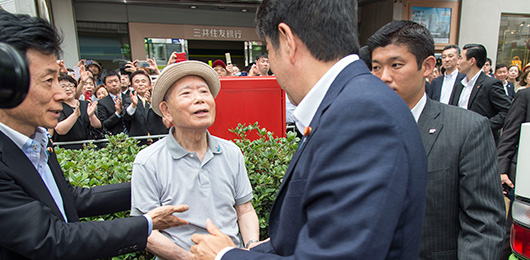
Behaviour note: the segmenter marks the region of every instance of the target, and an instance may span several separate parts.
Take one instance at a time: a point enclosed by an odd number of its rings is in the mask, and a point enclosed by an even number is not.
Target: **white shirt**
[[[505,92],[506,95],[509,96],[508,87],[508,82],[506,79],[503,83],[503,85]]]
[[[452,93],[457,76],[459,72],[456,68],[451,74],[447,75],[444,72],[444,78],[443,83],[441,88],[440,101],[441,103],[448,104]]]
[[[305,127],[309,126],[317,110],[334,80],[343,69],[353,62],[359,59],[358,55],[352,54],[343,58],[333,65],[321,78],[302,100],[293,112],[292,117],[298,130],[303,134]],[[215,260],[219,260],[223,257],[225,253],[232,249],[231,247],[226,247],[216,255]]]
[[[424,94],[417,104],[411,109],[411,111],[414,117],[416,122],[418,122],[420,116],[426,104],[426,102],[427,98],[425,92]]]
[[[480,69],[479,72],[469,81],[468,81],[466,76],[461,82],[464,87],[461,93],[458,104],[459,107],[466,109],[468,108],[468,104],[471,92],[478,78],[481,73]]]

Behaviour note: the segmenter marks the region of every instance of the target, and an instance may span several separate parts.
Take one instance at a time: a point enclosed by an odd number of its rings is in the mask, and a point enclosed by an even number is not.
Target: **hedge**
[[[269,213],[281,182],[286,171],[290,160],[297,146],[299,139],[295,133],[289,132],[286,137],[275,137],[273,133],[259,127],[257,122],[251,125],[240,124],[234,129],[229,130],[238,136],[233,141],[243,152],[250,181],[254,190],[254,198],[252,202],[259,219],[261,240],[268,237],[268,221]],[[58,159],[65,175],[73,185],[84,187],[91,187],[101,185],[125,182],[129,182],[131,178],[132,166],[136,154],[146,146],[139,146],[139,141],[128,137],[124,134],[106,137],[110,140],[106,148],[98,149],[94,144],[88,144],[81,150],[69,150],[61,148],[55,148]],[[81,219],[81,221],[97,221],[128,217],[129,211],[101,216]],[[111,259],[153,259],[153,255],[144,251],[115,257]],[[257,140],[250,140],[248,135],[257,135]]]

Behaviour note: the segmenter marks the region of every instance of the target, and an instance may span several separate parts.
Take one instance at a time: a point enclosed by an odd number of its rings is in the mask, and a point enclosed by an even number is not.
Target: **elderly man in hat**
[[[258,218],[250,201],[253,197],[252,190],[246,171],[243,155],[237,146],[231,142],[210,135],[207,128],[213,124],[215,119],[215,97],[220,91],[220,81],[215,71],[205,63],[197,61],[186,61],[167,66],[156,81],[152,97],[152,107],[154,112],[170,121],[173,125],[168,136],[153,144],[140,152],[134,161],[132,177],[132,204],[131,215],[141,215],[161,205],[177,205],[184,202],[190,206],[190,210],[182,214],[182,218],[188,220],[190,224],[185,227],[154,231],[149,238],[147,249],[159,257],[166,259],[187,259],[190,255],[189,250],[192,244],[191,237],[194,233],[207,234],[206,220],[210,219],[226,233],[238,247],[247,247],[259,239],[259,231]]]

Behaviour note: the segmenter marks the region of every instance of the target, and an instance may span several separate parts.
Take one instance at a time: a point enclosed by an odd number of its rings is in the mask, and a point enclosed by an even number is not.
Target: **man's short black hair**
[[[434,56],[434,41],[429,31],[423,26],[414,22],[406,20],[402,20],[398,21],[394,21],[387,24],[381,28],[369,38],[367,42],[370,53],[373,53],[374,49],[381,47],[385,47],[392,44],[397,45],[406,46],[408,49],[416,58],[418,69],[421,69],[423,61],[430,56]]]
[[[258,8],[256,16],[257,32],[260,37],[269,39],[274,49],[279,48],[279,35],[278,26],[281,22],[287,24],[293,32],[304,44],[315,59],[326,62],[342,58],[353,53],[358,53],[359,45],[357,31],[357,0],[335,0],[331,1],[313,0],[263,0]]]
[[[132,85],[133,79],[134,77],[138,75],[143,75],[147,77],[149,84],[151,84],[151,78],[148,73],[143,70],[136,70],[138,71],[134,71],[129,77],[131,83]]]
[[[455,49],[457,50],[457,54],[459,55],[461,51],[459,47],[459,46],[452,44],[450,45],[448,45],[443,48],[442,52],[449,49]]]
[[[371,53],[368,46],[366,45],[362,47],[361,47],[359,51],[359,56],[362,61],[366,64],[370,71],[371,69],[372,71],[372,66]]]
[[[28,15],[18,15],[12,14],[4,10],[0,10],[0,42],[8,44],[17,49],[24,57],[28,49],[33,49],[39,52],[47,55],[54,54],[57,58],[61,56],[62,52],[60,46],[62,42],[62,38],[57,32],[54,26],[45,20],[37,17],[31,17]]]
[[[261,53],[257,55],[255,60],[257,61],[262,58],[267,58],[268,60],[268,54],[266,53]]]
[[[106,84],[106,78],[112,76],[117,76],[119,80],[120,79],[120,75],[115,71],[114,70],[110,70],[106,71],[103,75],[102,80],[103,84],[107,85]]]
[[[500,63],[502,64],[497,64],[495,67],[495,72],[500,69],[503,68],[508,68],[506,64],[504,64]]]
[[[483,45],[479,44],[466,44],[463,48],[463,50],[467,50],[466,54],[466,58],[468,59],[475,58],[476,62],[476,66],[481,69],[485,63],[487,57],[487,53],[486,49]]]

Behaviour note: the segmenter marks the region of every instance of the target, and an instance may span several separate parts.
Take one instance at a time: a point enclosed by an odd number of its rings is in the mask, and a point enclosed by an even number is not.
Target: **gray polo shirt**
[[[190,208],[187,212],[175,214],[179,217],[188,221],[189,225],[167,229],[162,232],[180,247],[189,250],[192,244],[191,237],[194,233],[207,234],[206,221],[209,217],[219,229],[230,237],[238,248],[242,246],[237,223],[237,214],[234,206],[248,202],[253,198],[252,189],[247,174],[243,156],[239,148],[231,142],[212,136],[208,133],[208,148],[202,163],[195,153],[190,153],[180,146],[172,134],[175,129],[171,128],[169,135],[139,152],[134,161],[132,175],[132,199],[131,216],[142,215],[159,206],[187,204]]]

